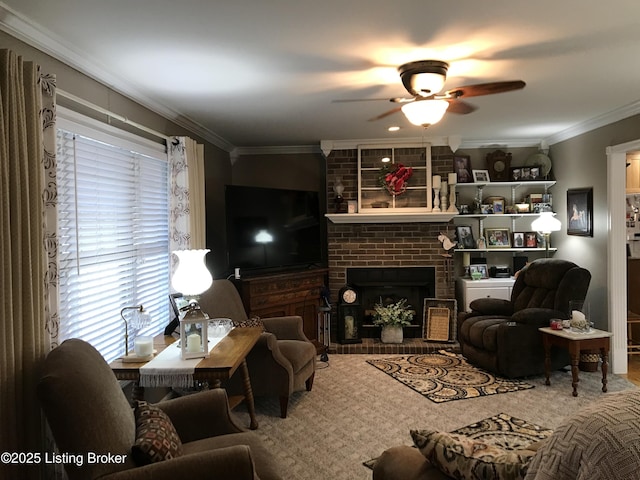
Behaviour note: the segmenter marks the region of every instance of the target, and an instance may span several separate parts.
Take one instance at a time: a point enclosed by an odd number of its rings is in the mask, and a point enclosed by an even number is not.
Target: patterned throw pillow
[[[135,410],[136,428],[136,441],[132,448],[132,458],[137,465],[144,465],[182,456],[182,444],[173,424],[165,412],[158,408],[143,401],[139,401]]]
[[[487,479],[514,480],[523,479],[527,471],[529,463],[535,452],[530,450],[505,450],[497,446],[476,440],[460,435],[428,430],[411,430],[411,435],[415,444],[426,458],[441,471],[453,478],[461,480],[482,480]]]
[[[259,316],[254,316],[242,321],[233,321],[235,327],[241,327],[239,328],[248,327],[260,327],[264,333],[266,329],[263,322]]]

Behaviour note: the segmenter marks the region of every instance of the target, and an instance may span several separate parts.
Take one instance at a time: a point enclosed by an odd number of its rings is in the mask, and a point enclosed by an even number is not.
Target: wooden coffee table
[[[229,401],[230,408],[233,408],[244,400],[247,406],[250,417],[250,428],[255,430],[258,426],[255,414],[254,400],[246,361],[246,357],[258,340],[263,330],[254,326],[250,328],[235,328],[223,339],[213,347],[208,358],[203,358],[196,366],[194,372],[194,381],[206,382],[215,387],[219,387],[233,375],[239,367],[244,383],[244,395],[230,396]],[[147,363],[126,363],[116,359],[110,366],[119,380],[129,380],[137,383],[140,378],[140,368]],[[154,348],[159,352],[176,341],[180,337],[159,335],[154,338]],[[137,386],[135,396],[142,400],[144,393],[144,388]]]
[[[571,361],[573,396],[577,396],[577,386],[579,381],[578,368],[580,353],[582,349],[599,349],[602,362],[601,366],[602,376],[602,392],[607,392],[607,384],[608,358],[610,346],[610,338],[613,334],[609,332],[601,330],[593,329],[588,333],[577,333],[566,329],[560,330],[554,330],[549,327],[543,327],[538,329],[542,334],[543,345],[545,350],[545,371],[546,379],[545,384],[550,386],[550,371],[551,363],[550,354],[551,346],[555,345],[562,348],[566,348],[569,352],[571,357]]]

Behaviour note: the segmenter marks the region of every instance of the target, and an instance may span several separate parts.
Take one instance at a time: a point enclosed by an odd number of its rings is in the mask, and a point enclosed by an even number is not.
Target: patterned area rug
[[[496,415],[455,430],[450,433],[454,433],[468,436],[470,438],[483,441],[487,443],[499,446],[506,450],[513,450],[525,448],[535,442],[548,438],[553,432],[552,430],[518,418],[502,413]],[[363,462],[364,466],[373,469],[378,458],[376,458]]]
[[[501,378],[470,365],[462,356],[449,352],[441,351],[437,353],[421,355],[406,355],[367,361],[372,365],[436,403],[518,391],[533,388],[533,385],[520,381]]]

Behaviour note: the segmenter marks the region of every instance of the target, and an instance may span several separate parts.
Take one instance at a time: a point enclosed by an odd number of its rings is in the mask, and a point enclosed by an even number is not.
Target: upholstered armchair
[[[94,347],[81,340],[74,339],[66,341],[49,353],[44,363],[37,393],[59,451],[81,457],[82,461],[65,463],[65,468],[70,479],[98,479],[104,480],[129,479],[223,478],[254,480],[280,479],[272,458],[254,432],[247,432],[235,422],[229,409],[225,389],[214,389],[162,402],[149,407],[171,419],[168,423],[178,438],[172,442],[173,457],[152,463],[135,461],[132,447],[140,441],[134,412],[111,369]],[[90,461],[89,454],[109,454],[112,461]],[[155,434],[144,441],[159,438]]]
[[[591,278],[590,272],[569,261],[558,259],[538,259],[524,267],[519,273],[513,287],[510,300],[490,298],[477,299],[470,303],[471,312],[460,312],[458,320],[458,336],[462,353],[470,363],[491,372],[510,378],[540,374],[544,372],[544,352],[539,327],[549,326],[551,318],[569,319],[569,301],[584,301]],[[563,350],[553,347],[551,353],[552,368],[557,369],[570,364],[569,354]]]
[[[293,392],[304,390],[311,391],[314,380],[316,349],[303,333],[302,317],[297,316],[288,316],[284,317],[264,318],[257,321],[263,324],[265,331],[246,359],[254,396],[279,396],[281,417],[286,419],[288,407],[289,397]],[[210,289],[201,295],[199,301],[202,310],[208,314],[210,318],[230,318],[237,326],[250,323],[239,293],[231,281],[224,280],[214,280]],[[236,374],[230,380],[226,387],[232,393],[243,392],[241,381]]]

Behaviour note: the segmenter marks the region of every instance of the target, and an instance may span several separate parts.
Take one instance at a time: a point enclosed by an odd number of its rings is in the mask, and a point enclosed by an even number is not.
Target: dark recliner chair
[[[541,334],[537,328],[548,326],[552,318],[569,319],[569,301],[584,301],[591,278],[590,272],[569,261],[558,259],[538,259],[524,267],[519,273],[513,287],[510,300],[487,298],[475,299],[470,305],[472,311],[460,313],[458,319],[458,336],[462,354],[472,364],[486,370],[508,378],[524,377],[544,373],[544,353]],[[569,354],[565,350],[551,347],[551,369],[558,369],[570,364]]]

